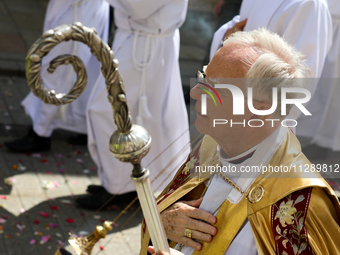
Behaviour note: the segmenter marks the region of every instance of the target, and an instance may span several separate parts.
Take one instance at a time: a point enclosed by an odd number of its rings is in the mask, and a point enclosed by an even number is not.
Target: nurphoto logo
[[[311,98],[311,94],[310,91],[304,88],[290,87],[280,87],[281,105],[281,116],[287,116],[287,105],[294,105],[305,115],[311,115],[311,113],[307,110],[303,104],[308,102]],[[214,84],[215,89],[210,85],[200,82],[199,84],[203,85],[210,89],[217,97],[222,107],[222,101],[220,97],[215,88],[220,89],[227,89],[231,92],[232,96],[233,104],[233,115],[244,115],[245,96],[242,90],[238,87],[234,85],[228,84]],[[254,108],[253,101],[253,88],[248,86],[247,91],[247,105],[250,112],[256,115],[261,116],[269,115],[275,112],[278,106],[278,88],[274,87],[272,89],[272,104],[270,109],[264,110],[259,110]],[[217,107],[216,101],[213,95],[209,90],[200,87],[198,88],[208,93],[201,95],[201,115],[207,115],[207,95],[211,97]],[[248,125],[252,127],[260,127],[264,125],[264,121],[259,119],[253,119],[249,121]],[[281,121],[283,126],[289,127],[293,127],[297,125],[297,121],[293,119],[286,119]],[[232,120],[228,121],[224,119],[215,119],[213,124],[214,128],[217,124],[227,124],[228,122],[232,125]],[[288,98],[287,94],[288,95],[294,93],[299,93],[304,95],[304,97],[294,98]],[[274,125],[274,121],[280,121],[279,119],[266,119],[265,121],[272,121],[272,128]],[[238,123],[233,124],[246,124],[244,119],[244,122]],[[253,125],[254,122],[258,122],[260,125]],[[295,124],[287,124],[293,122]]]

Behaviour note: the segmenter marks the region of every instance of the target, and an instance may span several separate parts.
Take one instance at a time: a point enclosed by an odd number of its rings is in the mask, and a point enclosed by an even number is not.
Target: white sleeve
[[[233,27],[236,23],[240,22],[240,17],[241,16],[237,15],[232,20],[225,24],[220,27],[214,34],[210,50],[210,61],[214,55],[220,47],[223,37],[227,30]]]

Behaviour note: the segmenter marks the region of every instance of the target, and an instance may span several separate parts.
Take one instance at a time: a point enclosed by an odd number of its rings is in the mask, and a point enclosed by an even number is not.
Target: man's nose
[[[198,88],[203,86],[199,84],[199,83],[195,85],[190,91],[190,97],[195,100],[197,100],[201,98],[201,94],[205,92]]]

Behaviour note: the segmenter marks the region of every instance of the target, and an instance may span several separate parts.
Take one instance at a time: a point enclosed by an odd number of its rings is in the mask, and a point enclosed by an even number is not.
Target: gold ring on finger
[[[186,228],[184,233],[186,237],[191,238],[192,238],[192,230],[187,228]]]

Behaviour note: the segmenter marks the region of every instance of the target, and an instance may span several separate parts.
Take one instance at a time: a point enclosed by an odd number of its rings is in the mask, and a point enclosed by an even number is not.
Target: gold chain
[[[221,172],[217,172],[218,175],[225,181],[238,191],[243,195],[244,195],[247,200],[248,198],[248,194],[247,194],[231,180]]]

